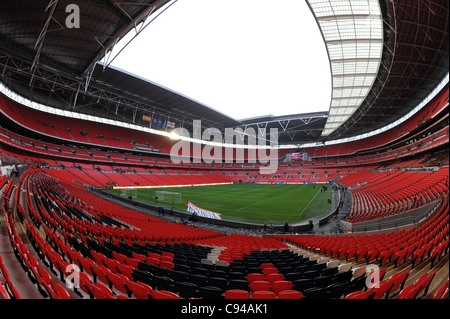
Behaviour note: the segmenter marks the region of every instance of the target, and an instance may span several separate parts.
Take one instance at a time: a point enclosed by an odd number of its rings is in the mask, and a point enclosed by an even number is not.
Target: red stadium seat
[[[447,277],[447,281],[439,287],[434,296],[433,295],[433,299],[444,299],[448,296],[449,286],[449,280]]]
[[[168,291],[162,290],[156,291],[155,289],[152,293],[152,298],[155,299],[180,299],[180,296],[175,293]]]
[[[369,297],[374,293],[370,291],[356,291],[349,294],[344,298],[347,299],[369,299]]]
[[[127,286],[129,279],[125,276],[118,273],[115,273],[111,272],[106,274],[106,276],[111,284],[109,288],[112,290],[113,288],[117,290],[117,291],[128,295],[128,291]]]
[[[111,289],[101,283],[96,283],[94,284],[93,295],[95,299],[115,299],[114,293],[113,293]]]
[[[263,269],[263,273],[266,278],[267,278],[267,275],[273,273],[278,273],[278,269],[273,267],[267,267]]]
[[[293,285],[291,281],[281,280],[278,281],[274,281],[272,284],[272,286],[271,290],[274,292],[278,295],[281,291],[286,290],[291,290]]]
[[[302,292],[294,290],[281,290],[277,295],[278,299],[302,299],[303,294],[302,293]]]
[[[247,275],[247,282],[249,282],[249,283],[253,281],[263,281],[264,279],[264,274],[260,273],[251,273]]]
[[[272,284],[273,282],[278,281],[284,280],[284,275],[281,273],[277,273],[273,272],[275,273],[270,273],[265,276],[265,279]]]
[[[63,286],[58,283],[54,283],[53,287],[57,296],[58,296],[58,299],[71,299],[71,297],[67,290]]]
[[[265,290],[259,290],[251,293],[251,299],[276,299],[276,295],[273,291]]]
[[[225,299],[249,299],[249,297],[250,293],[248,291],[239,289],[231,289],[233,290],[229,290],[225,291]]]
[[[411,284],[402,289],[398,296],[399,299],[415,299],[417,296],[421,288],[421,285],[417,285]]]
[[[271,289],[271,285],[270,282],[266,281],[255,280],[255,281],[250,282],[250,289],[252,292],[262,290],[269,290]]]
[[[127,288],[129,291],[129,297],[132,293],[137,299],[150,299],[152,294],[154,291],[151,287],[146,284],[139,282],[135,282],[131,281],[127,283]]]

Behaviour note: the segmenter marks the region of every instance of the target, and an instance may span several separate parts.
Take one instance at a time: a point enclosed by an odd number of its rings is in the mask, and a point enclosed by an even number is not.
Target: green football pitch
[[[186,202],[189,201],[200,208],[221,214],[221,219],[241,222],[262,224],[267,223],[282,224],[286,222],[291,224],[311,219],[331,211],[331,205],[328,200],[332,197],[331,185],[327,185],[328,191],[321,192],[322,185],[306,184],[231,184],[227,185],[203,186],[154,189],[138,189],[133,192],[134,200],[158,206],[164,206],[168,211],[172,208],[177,211],[186,212]],[[165,200],[155,200],[157,191],[167,191],[181,194],[181,203],[174,203],[171,196],[166,196]],[[131,191],[112,190],[113,194],[125,196],[131,195]]]

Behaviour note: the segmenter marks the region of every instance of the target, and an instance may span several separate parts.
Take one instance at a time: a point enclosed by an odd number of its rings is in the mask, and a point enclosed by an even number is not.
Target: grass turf
[[[325,192],[321,192],[322,185],[306,184],[293,185],[285,184],[233,184],[227,185],[170,188],[164,189],[137,189],[137,196],[134,200],[164,207],[169,210],[172,206],[172,200],[155,202],[155,191],[166,191],[182,193],[182,202],[174,205],[174,210],[186,212],[186,201],[188,200],[198,207],[221,214],[222,219],[242,222],[262,224],[266,223],[283,224],[287,222],[291,224],[310,219],[331,211],[331,205],[328,201],[332,193],[330,184],[325,186],[329,189]],[[120,195],[120,190],[116,190],[112,192]]]

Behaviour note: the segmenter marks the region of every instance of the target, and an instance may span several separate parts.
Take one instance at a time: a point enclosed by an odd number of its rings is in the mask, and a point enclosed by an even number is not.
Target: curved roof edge
[[[384,42],[382,13],[378,0],[359,1],[341,0],[337,1],[306,0],[318,24],[327,48],[332,76],[332,98],[327,122],[321,136],[328,136],[341,126],[346,120],[350,118],[363,102],[369,93],[376,79],[381,62]]]

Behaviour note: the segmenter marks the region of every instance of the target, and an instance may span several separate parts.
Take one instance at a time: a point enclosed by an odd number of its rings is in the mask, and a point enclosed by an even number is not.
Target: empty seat
[[[346,272],[352,269],[352,264],[348,263],[346,264],[342,264],[338,266],[339,272]]]
[[[345,299],[369,299],[371,292],[369,291],[365,291],[359,290],[361,291],[356,291],[351,293],[346,296],[345,295]]]
[[[415,299],[417,296],[421,288],[421,286],[419,285],[410,284],[401,290],[398,296],[399,299]]]
[[[132,280],[134,279],[132,274],[134,269],[134,268],[128,265],[124,264],[120,264],[116,266],[117,271],[121,274],[125,276],[130,280]]]
[[[279,293],[280,292],[284,290],[291,290],[293,285],[291,281],[281,280],[277,281],[274,281],[272,284],[272,288],[270,289],[278,295]]]
[[[303,293],[299,291],[295,290],[282,290],[284,291],[280,291],[277,296],[279,300],[280,299],[302,299]]]
[[[180,296],[175,293],[168,291],[162,290],[158,291],[154,290],[152,293],[152,299],[180,299]]]
[[[271,286],[270,282],[266,281],[259,280],[255,280],[255,281],[250,282],[250,289],[253,293],[253,291],[264,290],[270,290]]]
[[[347,282],[344,282],[340,283],[333,283],[327,286],[326,298],[332,299],[336,299],[340,298],[344,295],[346,294],[347,290],[349,284]]]
[[[155,284],[157,289],[159,290],[163,290],[170,291],[175,293],[177,292],[174,281],[171,278],[163,276],[155,276],[154,279]]]
[[[302,273],[298,272],[291,272],[286,274],[285,275],[285,279],[293,282],[293,281],[304,278],[302,277]]]
[[[352,277],[354,278],[359,277],[365,274],[366,272],[366,266],[362,266],[357,268],[356,268],[352,270],[353,272],[353,273]]]
[[[305,290],[314,286],[314,282],[313,278],[302,278],[304,279],[299,279],[294,281],[293,284],[293,289],[303,292]]]
[[[93,293],[94,298],[99,299],[115,299],[114,293],[113,293],[111,289],[99,282],[94,284],[94,288]]]
[[[199,290],[198,286],[193,283],[183,281],[185,282],[175,282],[175,285],[178,291],[179,296],[183,298],[196,298],[200,297]]]
[[[134,295],[137,299],[150,299],[151,295],[154,290],[148,285],[144,283],[140,282],[136,282],[130,281],[127,285],[129,292],[128,296]]]
[[[278,273],[278,269],[273,267],[267,267],[263,269],[263,273],[266,278],[268,274],[274,273]]]
[[[374,295],[370,298],[375,299],[380,299],[384,297],[387,299],[387,291],[388,293],[391,289],[394,283],[393,281],[382,281],[370,289],[371,293],[374,293]]]
[[[58,297],[58,299],[71,299],[71,297],[67,290],[61,285],[58,283],[54,283],[53,287],[54,287],[55,292]]]
[[[228,281],[226,278],[216,277],[210,277],[208,280],[208,286],[212,286],[220,288],[223,291],[227,290],[228,286]]]
[[[199,293],[201,298],[206,299],[223,299],[223,297],[224,291],[220,288],[212,286],[202,286],[204,287],[199,287]]]
[[[302,277],[306,279],[318,277],[320,275],[320,271],[316,270],[309,270],[305,272],[304,272]]]
[[[205,275],[195,274],[190,274],[188,279],[186,280],[193,283],[197,285],[198,287],[205,286],[208,284],[208,277],[204,276]]]
[[[126,294],[128,294],[128,289],[127,291],[126,285],[129,281],[127,277],[120,274],[116,274],[111,272],[106,274],[106,276],[110,284],[109,287],[111,290],[115,289],[120,292]]]
[[[324,269],[321,272],[323,276],[335,275],[335,274],[339,272],[339,271],[338,267],[328,267]]]
[[[276,295],[273,291],[263,290],[259,290],[251,293],[251,299],[276,299]]]
[[[249,295],[250,295],[249,291],[244,290],[240,289],[233,289],[225,291],[225,296],[224,294],[225,299],[249,299]]]
[[[251,273],[247,274],[247,280],[250,284],[253,281],[257,280],[260,281],[264,280],[264,275],[261,273]]]
[[[284,275],[280,273],[271,273],[267,275],[266,275],[265,279],[269,282],[272,283],[276,281],[284,280]]]
[[[325,296],[327,291],[327,288],[325,287],[319,288],[321,287],[312,287],[303,291],[303,298],[301,299],[324,299]]]
[[[228,289],[231,290],[236,289],[245,290],[249,290],[249,284],[246,280],[240,279],[230,279],[228,283]]]
[[[333,281],[336,282],[349,282],[352,278],[353,274],[351,270],[350,270],[346,272],[339,272],[333,276]],[[362,273],[365,274],[365,273],[366,272]]]
[[[224,276],[227,276],[229,280],[238,279],[246,279],[246,277],[245,273],[241,272],[239,272],[231,271],[227,273],[223,271],[217,270],[218,271],[223,272]]]
[[[154,286],[153,275],[153,274],[147,271],[141,270],[133,269],[132,275],[133,277],[133,281],[140,282],[144,283],[150,286]]]
[[[326,287],[332,283],[333,281],[333,276],[318,276],[313,279],[315,287]]]

